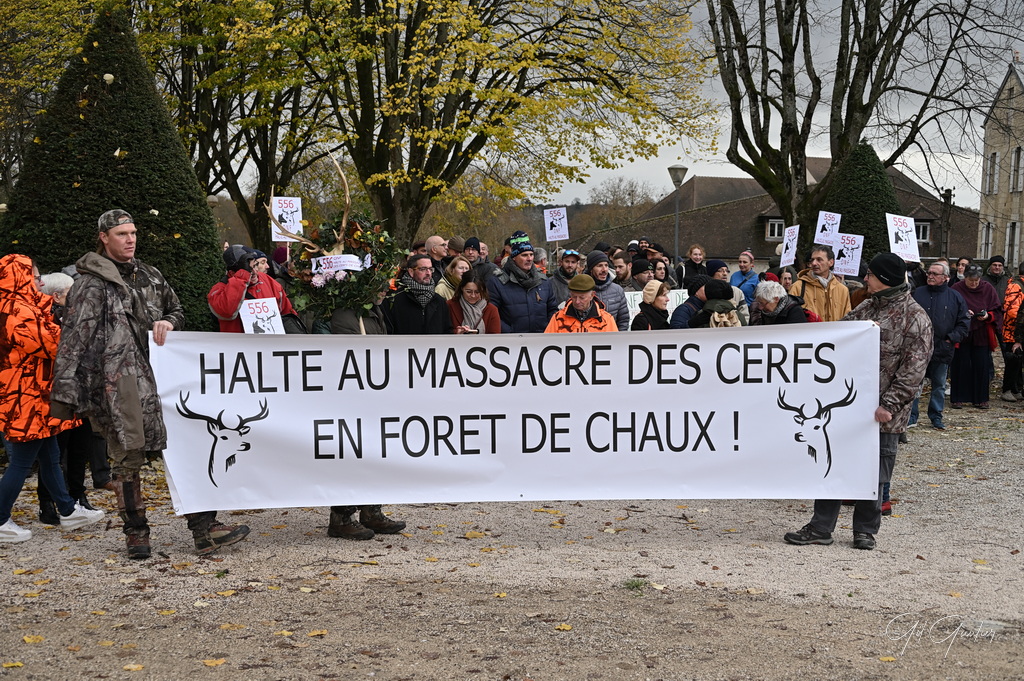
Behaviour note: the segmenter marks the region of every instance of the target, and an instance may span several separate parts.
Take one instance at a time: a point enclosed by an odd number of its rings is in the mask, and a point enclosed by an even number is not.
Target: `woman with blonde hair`
[[[454,257],[445,269],[442,277],[435,288],[435,292],[446,300],[451,300],[455,294],[463,275],[473,267],[468,259],[461,255]]]

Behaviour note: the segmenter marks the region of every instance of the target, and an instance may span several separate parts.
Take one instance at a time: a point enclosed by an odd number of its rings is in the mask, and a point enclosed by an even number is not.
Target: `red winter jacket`
[[[211,310],[220,323],[220,331],[225,332],[244,333],[244,327],[238,315],[244,299],[257,299],[276,298],[281,316],[297,314],[282,287],[275,279],[264,273],[257,273],[258,280],[254,285],[247,285],[251,274],[248,270],[241,269],[229,274],[224,280],[215,284],[208,294],[208,301]]]

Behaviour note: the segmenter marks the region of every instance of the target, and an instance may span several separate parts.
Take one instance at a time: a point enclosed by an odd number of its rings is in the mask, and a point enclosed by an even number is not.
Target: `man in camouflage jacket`
[[[68,418],[75,414],[86,416],[106,440],[114,478],[108,486],[115,492],[124,527],[129,557],[142,559],[150,556],[149,528],[142,496],[140,473],[148,451],[160,451],[166,447],[166,432],[157,388],[148,355],[148,333],[152,330],[154,343],[163,345],[169,331],[183,329],[184,314],[176,294],[158,269],[135,259],[136,229],[132,217],[123,210],[110,210],[99,217],[99,246],[96,252],[86,254],[75,263],[80,276],[68,293],[63,329],[55,363],[51,400],[53,416]]]
[[[930,318],[912,297],[903,260],[893,253],[880,253],[869,263],[865,284],[871,296],[842,319],[847,320],[871,320],[880,326],[879,404],[875,412],[875,420],[879,423],[880,439],[879,484],[877,498],[856,501],[852,525],[855,548],[871,550],[875,547],[875,539],[881,520],[882,488],[892,477],[899,435],[906,431],[915,394],[922,382],[933,351],[933,333]],[[811,521],[798,531],[787,533],[783,539],[792,544],[830,544],[841,507],[841,500],[816,500]]]

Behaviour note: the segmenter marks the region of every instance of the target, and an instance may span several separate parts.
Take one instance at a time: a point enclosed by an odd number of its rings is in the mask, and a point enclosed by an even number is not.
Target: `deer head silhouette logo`
[[[190,394],[179,392],[179,402],[176,406],[178,413],[186,418],[205,421],[207,425],[207,429],[213,440],[209,456],[208,475],[214,486],[218,486],[214,476],[215,472],[225,472],[236,463],[236,455],[250,450],[251,444],[245,439],[250,431],[249,423],[264,419],[269,415],[268,405],[265,399],[260,403],[261,411],[252,417],[238,416],[238,425],[228,426],[223,421],[224,409],[215,417],[194,412],[186,405]]]
[[[853,381],[845,381],[847,392],[846,396],[835,402],[824,405],[816,398],[817,408],[813,415],[807,415],[804,411],[805,404],[794,406],[785,402],[785,390],[779,389],[777,404],[780,408],[795,413],[793,419],[800,427],[794,435],[794,440],[807,444],[807,454],[817,463],[818,452],[824,452],[827,463],[825,478],[829,474],[832,463],[831,450],[828,429],[833,409],[848,406],[853,403],[856,398]]]

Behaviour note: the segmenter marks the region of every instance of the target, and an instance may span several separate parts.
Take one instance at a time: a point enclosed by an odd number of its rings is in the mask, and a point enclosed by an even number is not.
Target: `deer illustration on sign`
[[[261,411],[252,417],[238,416],[238,425],[228,427],[222,420],[225,411],[223,410],[215,417],[194,412],[186,405],[190,394],[179,392],[179,402],[176,406],[178,413],[186,418],[205,421],[207,425],[207,429],[213,440],[209,456],[208,475],[214,486],[218,486],[214,476],[215,471],[226,471],[236,463],[236,455],[250,450],[251,445],[245,438],[250,432],[249,423],[264,419],[269,415],[268,405],[265,399],[260,403]]]
[[[853,380],[845,382],[847,390],[847,395],[838,401],[824,405],[816,398],[817,408],[814,414],[809,416],[804,413],[804,403],[798,407],[785,403],[785,390],[779,389],[777,404],[780,408],[795,413],[794,420],[800,427],[795,434],[794,439],[798,442],[806,443],[809,456],[817,463],[820,450],[825,453],[827,468],[823,477],[827,477],[831,469],[832,461],[830,442],[827,428],[831,420],[832,409],[848,406],[853,403],[857,395],[854,389]]]

